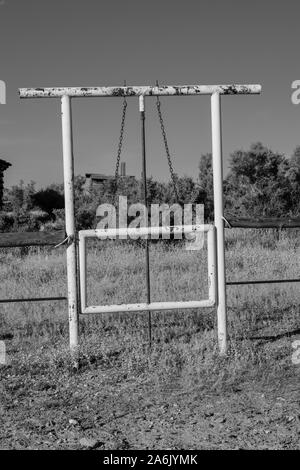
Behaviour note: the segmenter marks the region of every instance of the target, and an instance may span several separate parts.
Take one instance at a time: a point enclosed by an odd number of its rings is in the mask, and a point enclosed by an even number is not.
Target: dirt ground
[[[174,380],[162,388],[144,378],[130,379],[110,371],[88,370],[73,374],[57,373],[43,377],[13,375],[9,367],[1,370],[0,449],[124,449],[166,450],[181,449],[300,449],[300,389],[299,385],[300,367],[296,366],[270,382],[245,381],[236,387],[213,392],[204,388],[185,390],[179,380]]]

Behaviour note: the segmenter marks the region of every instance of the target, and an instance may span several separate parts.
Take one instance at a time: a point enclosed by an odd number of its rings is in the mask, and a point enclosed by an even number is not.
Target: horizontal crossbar
[[[19,93],[21,98],[50,98],[61,97],[66,95],[72,97],[118,97],[147,96],[169,96],[200,95],[210,95],[216,93],[225,95],[248,94],[259,94],[261,91],[261,85],[255,84],[229,84],[225,85],[194,85],[172,86],[137,86],[115,87],[67,87],[45,88],[20,88]]]
[[[274,279],[276,280],[266,280],[240,281],[230,281],[225,283],[228,285],[239,285],[258,284],[262,284],[281,283],[289,283],[300,282],[300,279],[290,279],[278,280]]]
[[[82,313],[86,314],[99,313],[106,313],[129,312],[156,311],[180,309],[189,309],[207,307],[214,307],[216,301],[207,299],[207,300],[196,301],[176,302],[153,302],[149,303],[125,304],[108,305],[96,306],[88,306],[83,309]]]
[[[120,237],[120,238],[124,237],[143,236],[143,237],[148,235],[152,236],[161,235],[180,234],[184,234],[196,232],[208,232],[214,230],[214,226],[209,224],[205,224],[201,225],[170,226],[141,227],[125,227],[121,228],[105,229],[96,229],[84,230],[79,232],[79,239],[88,238],[97,238],[101,239]]]

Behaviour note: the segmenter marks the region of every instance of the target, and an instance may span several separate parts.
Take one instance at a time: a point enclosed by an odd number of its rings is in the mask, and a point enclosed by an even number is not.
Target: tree
[[[213,180],[212,157],[211,153],[201,154],[199,165],[199,202],[204,203],[204,216],[206,220],[212,220],[214,212],[213,189]]]
[[[291,186],[288,174],[289,163],[285,156],[279,153],[272,151],[259,142],[251,145],[248,151],[240,150],[233,152],[230,157],[230,171],[226,179],[225,186],[225,211],[233,216],[278,216],[276,217],[291,215],[293,209],[293,205],[291,197]]]
[[[297,146],[294,151],[289,161],[289,165],[286,166],[285,171],[286,176],[290,183],[291,189],[291,193],[290,195],[292,203],[293,209],[293,213],[298,216],[300,213],[300,146]]]
[[[52,215],[54,209],[64,209],[64,199],[63,195],[54,189],[47,188],[44,190],[39,191],[32,195],[32,200],[33,204],[50,215]]]
[[[31,181],[29,184],[25,185],[22,179],[19,184],[12,187],[6,191],[6,198],[15,213],[19,213],[21,210],[26,211],[32,209],[32,203],[31,198],[35,191],[35,182]]]

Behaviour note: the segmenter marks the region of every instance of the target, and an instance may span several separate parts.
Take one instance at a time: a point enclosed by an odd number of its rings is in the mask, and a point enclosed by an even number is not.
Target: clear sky
[[[263,87],[263,95],[222,97],[223,125],[223,146],[225,166],[229,153],[238,148],[247,148],[253,142],[259,140],[273,149],[289,155],[300,141],[300,107],[291,103],[291,82],[300,78],[299,62],[300,32],[299,24],[300,2],[295,0],[278,1],[274,0],[151,0],[0,0],[0,79],[7,83],[7,104],[0,106],[0,156],[14,165],[6,172],[6,185],[16,184],[21,178],[26,182],[33,180],[40,186],[62,181],[62,163],[60,105],[59,100],[20,100],[17,91],[19,87],[69,86],[105,86],[122,85],[124,80],[131,85],[169,84],[261,83]],[[122,99],[103,98],[81,99],[73,100],[75,173],[95,172],[113,174],[120,126]],[[211,138],[209,96],[195,97],[163,97],[162,103],[171,150],[177,174],[196,176],[200,154],[211,151]],[[148,174],[160,179],[168,178],[168,170],[153,99],[146,99]],[[137,98],[130,98],[128,102],[128,115],[122,160],[127,161],[127,173],[139,176],[141,171],[140,130]]]

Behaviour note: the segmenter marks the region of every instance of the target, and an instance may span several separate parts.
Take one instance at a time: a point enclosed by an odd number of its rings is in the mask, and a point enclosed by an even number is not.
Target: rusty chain
[[[122,117],[121,124],[120,134],[117,153],[116,166],[115,170],[114,189],[114,197],[115,197],[117,189],[119,174],[119,168],[122,149],[124,132],[126,115],[127,105],[126,97],[125,96],[123,103]]]
[[[161,110],[161,103],[159,98],[157,95],[157,99],[156,104],[159,120],[162,133],[163,140],[165,148],[170,173],[176,200],[179,201],[179,198],[177,186],[177,177],[174,171],[174,170],[169,149],[164,123]]]
[[[179,201],[179,196],[177,186],[177,177],[175,172],[173,166],[168,144],[164,122],[161,109],[161,103],[158,95],[157,97],[156,105],[160,124],[164,144],[168,163],[170,173],[174,191],[175,196],[177,201]],[[124,97],[122,114],[120,134],[118,146],[116,164],[114,182],[114,198],[115,198],[117,190],[119,176],[119,172],[120,160],[122,151],[125,123],[127,107],[127,102],[126,97]],[[123,84],[126,86],[126,83]],[[155,84],[158,86],[158,83]]]

